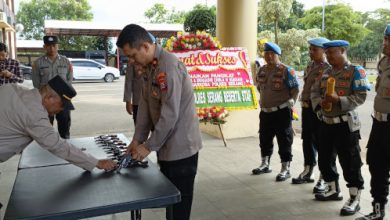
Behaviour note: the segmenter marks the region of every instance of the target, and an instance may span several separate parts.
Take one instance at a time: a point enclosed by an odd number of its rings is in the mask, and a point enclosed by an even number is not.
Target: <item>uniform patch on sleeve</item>
[[[161,91],[167,91],[168,87],[167,83],[166,74],[165,72],[160,72],[156,77],[156,79],[159,85]]]

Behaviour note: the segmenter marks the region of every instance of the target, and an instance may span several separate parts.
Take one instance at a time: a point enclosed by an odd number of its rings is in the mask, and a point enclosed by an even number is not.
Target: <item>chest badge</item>
[[[168,87],[167,83],[166,74],[165,72],[160,72],[156,77],[156,79],[161,91],[167,91]]]

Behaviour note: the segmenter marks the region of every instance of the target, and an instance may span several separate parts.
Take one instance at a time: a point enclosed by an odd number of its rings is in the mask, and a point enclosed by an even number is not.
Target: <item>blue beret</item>
[[[281,55],[281,48],[276,44],[271,42],[267,42],[266,44],[265,42],[265,47],[264,51],[271,51],[279,55]]]
[[[156,40],[154,36],[149,32],[148,33],[148,34],[151,39],[153,43],[156,43]]]
[[[323,44],[324,49],[326,49],[332,47],[348,47],[350,45],[348,41],[342,40],[333,40],[331,41],[330,41],[326,43]]]
[[[314,46],[323,48],[324,47],[323,44],[328,42],[330,41],[326,38],[320,37],[316,38],[313,38],[309,40],[308,41],[309,44]]]
[[[387,36],[390,36],[390,25],[389,23],[386,27],[384,34]]]

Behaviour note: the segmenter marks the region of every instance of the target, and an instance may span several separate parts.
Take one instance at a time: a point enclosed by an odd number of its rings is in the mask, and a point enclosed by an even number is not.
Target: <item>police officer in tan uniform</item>
[[[320,130],[320,143],[318,151],[319,161],[319,167],[324,179],[328,185],[328,191],[314,195],[318,201],[342,200],[338,180],[339,176],[333,165],[334,152],[337,152],[346,182],[349,189],[350,197],[340,211],[340,215],[353,215],[360,209],[359,204],[361,191],[364,183],[361,173],[362,162],[360,156],[360,148],[359,143],[360,135],[359,131],[360,127],[360,122],[356,110],[357,106],[362,105],[366,99],[367,91],[370,87],[364,69],[360,66],[351,65],[347,58],[346,52],[349,42],[342,40],[335,40],[324,44],[327,59],[332,67],[323,73],[321,79],[316,82],[312,89],[311,98],[313,109],[322,119]],[[335,88],[334,91],[331,90],[333,84]],[[328,94],[326,91],[328,87]]]
[[[276,176],[276,181],[283,181],[290,177],[290,164],[292,157],[291,147],[293,142],[292,117],[292,108],[296,101],[299,92],[298,83],[293,69],[280,62],[279,57],[281,54],[281,50],[279,46],[271,42],[265,43],[265,59],[267,64],[261,67],[257,74],[257,87],[260,93],[260,105],[261,109],[260,116],[260,145],[262,162],[260,166],[251,171],[255,175],[271,172],[270,163],[270,158],[273,152],[273,140],[276,135],[279,148],[278,152],[280,156],[282,165],[281,172]]]
[[[322,44],[329,42],[329,40],[325,38],[320,37],[311,39],[308,41],[309,45],[309,53],[311,60],[304,72],[304,83],[302,92],[300,98],[302,109],[302,142],[304,161],[304,171],[296,178],[292,178],[292,184],[312,183],[314,182],[313,175],[313,169],[317,163],[316,159],[319,142],[319,131],[320,121],[312,108],[312,104],[310,98],[311,89],[315,81],[320,79],[324,71],[330,67],[325,57],[325,51]],[[323,192],[327,187],[320,174],[320,177],[313,189],[313,193]]]
[[[61,138],[51,125],[49,121],[48,115],[53,115],[65,109],[74,109],[71,100],[76,94],[73,88],[69,85],[60,77],[57,76],[49,81],[47,85],[43,86],[39,89],[33,89],[29,90],[24,87],[13,84],[8,84],[0,87],[0,125],[0,162],[4,162],[13,156],[21,152],[34,140],[41,146],[57,156],[70,162],[86,170],[91,170],[95,167],[100,169],[111,170],[115,168],[116,164],[110,160],[98,160],[92,156],[85,153],[76,147]]]
[[[143,82],[143,73],[145,70],[142,66],[129,64],[128,63],[125,77],[124,96],[124,101],[126,104],[126,111],[131,115],[133,115],[134,125],[136,125],[136,121],[138,109],[139,101],[141,94]],[[150,38],[152,39],[153,43],[157,42],[156,41],[155,37],[151,34],[149,33]]]
[[[62,77],[70,86],[73,79],[73,73],[72,66],[69,60],[64,56],[58,54],[58,38],[55,36],[44,36],[43,40],[44,42],[44,48],[47,54],[39,58],[33,63],[32,70],[32,78],[33,86],[38,89],[47,84],[49,80],[58,75]],[[58,129],[61,137],[65,139],[70,139],[70,134],[69,132],[71,123],[70,112],[69,110],[65,110],[55,115],[56,119],[57,119]],[[54,116],[50,116],[50,121],[53,125]]]
[[[124,54],[129,57],[129,62],[138,65],[144,66],[147,70],[144,76],[144,80],[137,119],[137,123],[132,141],[128,148],[128,153],[130,153],[134,159],[141,160],[145,158],[151,151],[156,151],[161,172],[181,191],[181,202],[173,206],[173,213],[167,212],[167,215],[172,214],[174,219],[181,220],[186,220],[190,219],[191,208],[192,204],[194,181],[197,170],[198,152],[202,147],[202,142],[199,127],[199,122],[196,113],[195,102],[191,80],[183,63],[178,60],[174,55],[166,51],[158,45],[153,43],[145,29],[135,24],[130,24],[123,29],[120,34],[116,43],[119,48],[123,49]]]
[[[378,75],[375,88],[376,94],[374,101],[373,123],[367,147],[367,162],[369,166],[369,170],[371,175],[371,195],[373,199],[372,205],[373,207],[373,212],[356,220],[383,220],[385,216],[385,206],[387,202],[387,197],[389,193],[389,182],[390,160],[390,149],[388,140],[390,128],[390,24],[388,24],[385,29],[383,45],[383,53],[384,55],[379,62],[377,67],[378,71]]]

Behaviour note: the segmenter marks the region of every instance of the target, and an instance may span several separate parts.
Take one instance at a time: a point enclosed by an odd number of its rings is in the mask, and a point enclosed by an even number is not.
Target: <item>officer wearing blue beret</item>
[[[378,71],[378,75],[375,88],[376,94],[374,101],[373,123],[367,147],[367,162],[369,166],[369,170],[371,175],[371,179],[370,184],[371,188],[370,192],[373,199],[372,206],[373,204],[373,212],[365,216],[357,219],[360,220],[369,219],[382,220],[385,216],[385,206],[388,201],[387,197],[389,193],[389,186],[390,156],[388,137],[388,132],[390,129],[390,52],[390,23],[386,27],[384,34],[383,47],[383,53],[384,55],[379,62],[377,67]]]
[[[322,37],[313,38],[308,41],[309,45],[309,53],[311,60],[304,72],[304,86],[300,98],[302,109],[302,134],[301,132],[304,160],[304,169],[302,173],[300,173],[298,177],[292,179],[292,184],[312,183],[314,182],[313,173],[313,169],[317,163],[316,159],[319,142],[319,133],[320,121],[316,114],[313,110],[310,98],[311,89],[315,81],[319,79],[326,70],[330,68],[330,66],[326,59],[323,44],[329,42],[329,40]],[[313,193],[317,193],[324,192],[327,186],[320,174],[320,177],[313,189]]]
[[[339,176],[332,163],[334,159],[334,152],[337,152],[347,186],[349,189],[350,198],[344,205],[339,214],[343,216],[355,214],[360,208],[359,204],[361,192],[363,188],[364,182],[361,172],[362,160],[361,162],[359,142],[360,136],[359,130],[360,128],[360,123],[356,108],[364,103],[367,93],[370,88],[365,71],[361,66],[352,65],[347,58],[347,49],[349,42],[342,40],[335,40],[324,44],[325,51],[327,59],[332,68],[326,70],[322,75],[321,79],[316,82],[312,89],[311,98],[313,109],[322,120],[320,127],[320,144],[318,149],[319,163],[319,167],[324,179],[327,183],[329,188],[326,192],[315,194],[315,198],[320,201],[342,200],[338,180]]]
[[[265,53],[264,57],[267,64],[261,67],[258,72],[256,77],[257,83],[257,88],[260,93],[260,105],[261,109],[260,116],[260,146],[262,162],[260,166],[252,170],[253,175],[257,175],[271,172],[270,161],[273,151],[273,140],[276,135],[279,148],[279,153],[282,163],[282,167],[280,172],[275,179],[278,181],[283,181],[290,177],[290,163],[292,160],[291,148],[293,140],[293,133],[291,121],[292,119],[292,108],[296,101],[299,91],[298,82],[294,73],[294,69],[280,62],[279,56],[282,52],[279,46],[271,42],[265,43]]]

